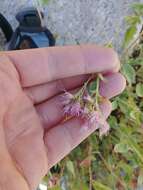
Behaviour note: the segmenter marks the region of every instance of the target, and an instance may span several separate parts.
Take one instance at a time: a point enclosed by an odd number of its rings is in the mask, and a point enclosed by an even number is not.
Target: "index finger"
[[[103,72],[114,72],[118,70],[120,63],[117,54],[113,50],[109,48],[101,47],[94,45],[82,45],[78,46],[73,46],[55,47],[35,49],[6,52],[6,53],[11,60],[17,69],[20,75],[21,82],[23,87],[27,87],[45,83],[55,80],[74,76],[79,75],[92,73]]]

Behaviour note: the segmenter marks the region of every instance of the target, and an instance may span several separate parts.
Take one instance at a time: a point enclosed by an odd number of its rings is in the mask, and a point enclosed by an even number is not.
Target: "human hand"
[[[120,65],[117,55],[113,50],[92,45],[88,45],[86,46],[80,46],[58,47],[8,52],[2,52],[0,56],[0,145],[1,143],[0,152],[0,188],[4,190],[34,190],[40,182],[41,178],[45,175],[50,168],[59,161],[81,142],[92,133],[95,129],[93,126],[86,131],[81,129],[81,122],[78,118],[73,118],[63,123],[63,115],[59,97],[62,89],[73,90],[81,86],[87,79],[89,73],[105,73],[108,82],[106,84],[102,82],[100,85],[100,91],[101,95],[109,99],[119,94],[125,87],[125,78],[120,74],[118,72]],[[107,100],[101,107],[102,110],[106,118],[111,114],[111,103]]]

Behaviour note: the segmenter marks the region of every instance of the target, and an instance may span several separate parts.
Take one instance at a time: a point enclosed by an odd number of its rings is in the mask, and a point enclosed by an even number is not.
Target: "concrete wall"
[[[49,0],[49,4],[44,7],[46,25],[58,36],[57,41],[58,45],[68,44],[85,43],[94,43],[103,44],[107,42],[112,41],[116,49],[119,49],[121,46],[121,41],[125,30],[124,17],[130,13],[130,4],[136,2],[143,2],[143,0]],[[7,18],[15,29],[17,23],[14,17],[17,11],[23,7],[30,6],[34,4],[35,0],[0,0],[0,10]],[[1,35],[0,39],[2,39]]]

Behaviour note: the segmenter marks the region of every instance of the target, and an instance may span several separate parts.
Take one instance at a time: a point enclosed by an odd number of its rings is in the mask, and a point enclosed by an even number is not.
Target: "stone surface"
[[[57,45],[71,44],[82,43],[91,43],[104,44],[111,41],[114,45],[117,50],[121,47],[121,42],[125,30],[124,17],[130,13],[130,4],[137,2],[143,2],[143,0],[118,0],[120,1],[112,0],[49,0],[49,2],[44,8],[45,18],[45,22],[48,27],[53,33],[57,35]],[[34,5],[35,0],[11,0],[13,1],[5,0],[0,0],[0,10],[6,17],[12,25],[14,29],[17,24],[15,17],[16,12],[20,10],[23,7]],[[2,39],[1,34],[0,37]]]

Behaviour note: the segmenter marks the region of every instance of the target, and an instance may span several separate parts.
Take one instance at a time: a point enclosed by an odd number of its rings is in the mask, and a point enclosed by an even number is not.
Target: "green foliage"
[[[61,190],[60,186],[56,186],[52,188],[48,188],[48,190]]]
[[[118,107],[118,102],[116,100],[112,102],[112,111],[116,110]]]
[[[43,5],[44,5],[48,4],[50,0],[40,0]]]
[[[133,24],[127,29],[124,39],[123,47],[126,47],[128,44],[129,46],[129,44],[133,38],[137,31],[137,29],[135,25],[137,24]]]
[[[136,92],[137,96],[142,97],[143,97],[143,84],[139,83],[140,84],[137,84],[136,88]]]
[[[95,181],[94,180],[93,185],[94,190],[113,190],[111,189],[99,182]]]
[[[123,73],[125,76],[127,80],[130,85],[134,83],[135,81],[136,74],[134,68],[129,64],[124,64],[122,67]]]
[[[136,35],[137,29],[137,25],[141,23],[142,18],[143,14],[143,4],[141,3],[134,3],[132,6],[132,8],[134,12],[134,14],[130,16],[127,16],[126,19],[125,19],[128,26],[127,31],[126,31],[123,43],[123,47],[125,48],[125,47],[129,46],[129,44],[133,41],[134,37],[135,33]]]
[[[91,95],[95,93],[96,91],[97,85],[97,81],[96,80],[92,82],[91,82],[89,86],[88,87],[89,94],[91,94]]]
[[[114,150],[115,152],[120,153],[127,153],[130,149],[129,145],[128,144],[124,142],[125,143],[121,142],[123,143],[119,143],[115,145]]]
[[[73,162],[69,160],[66,162],[66,166],[69,172],[74,176],[75,176],[75,172]]]
[[[141,57],[134,59],[132,58],[128,60],[128,64],[132,65],[133,66],[143,66],[143,59]]]
[[[128,24],[134,26],[139,23],[140,23],[140,17],[139,17],[135,15],[131,16],[127,16],[125,19]]]
[[[143,14],[143,4],[141,3],[134,3],[132,6],[133,9],[138,16],[142,16]]]

